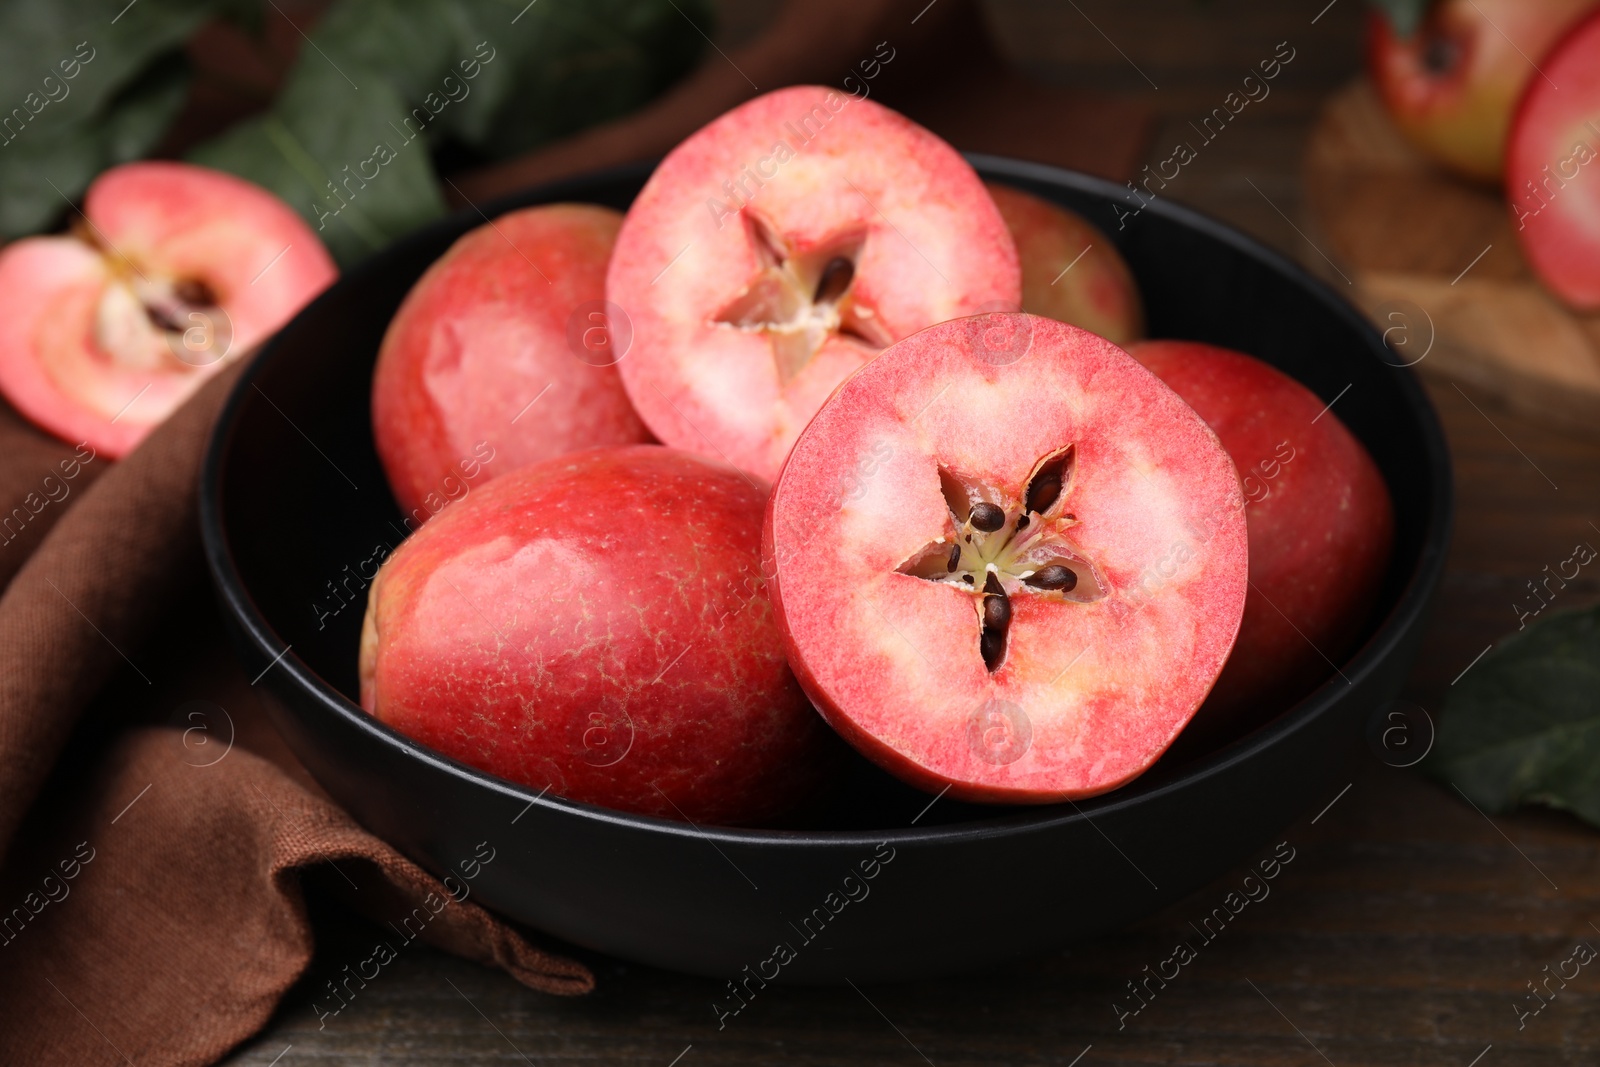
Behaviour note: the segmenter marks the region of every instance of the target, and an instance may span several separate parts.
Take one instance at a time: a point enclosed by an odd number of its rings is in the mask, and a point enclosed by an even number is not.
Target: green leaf
[[[1600,611],[1599,607],[1546,617],[1509,638],[1462,677],[1447,702],[1435,745],[1423,767],[1433,776],[1455,786],[1486,811],[1503,812],[1523,803],[1540,803],[1567,810],[1600,827]]]
[[[712,28],[707,0],[579,0],[418,0],[399,6],[384,0],[341,0],[323,16],[271,110],[191,152],[192,161],[237,173],[276,192],[307,219],[339,262],[346,266],[445,211],[433,157],[444,148],[469,161],[508,157],[638,107],[689,70],[705,45],[699,30]]]
[[[1403,38],[1410,37],[1420,25],[1432,0],[1368,0],[1369,5],[1384,15],[1388,20],[1397,36]]]
[[[7,0],[0,12],[0,237],[11,238],[50,227],[97,174],[108,166],[148,154],[182,105],[188,75],[181,45],[202,22],[217,15],[236,15],[248,0],[142,0],[125,8],[121,2],[92,4],[93,19],[83,5],[47,0]]]

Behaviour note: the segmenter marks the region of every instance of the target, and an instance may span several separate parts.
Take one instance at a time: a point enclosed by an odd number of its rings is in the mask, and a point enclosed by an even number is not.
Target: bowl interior
[[[329,714],[360,716],[356,660],[367,585],[378,560],[398,546],[406,531],[374,450],[368,402],[372,368],[387,323],[413,282],[460,234],[507,210],[542,202],[577,200],[626,209],[650,171],[642,165],[562,183],[458,214],[405,239],[347,274],[272,340],[246,373],[217,428],[202,489],[205,536],[221,581],[246,605],[247,628],[269,657],[285,649],[305,667]],[[1117,210],[1128,208],[1126,188],[1051,168],[986,157],[973,157],[984,178],[1008,182],[1080,212],[1101,227],[1128,260],[1144,296],[1150,336],[1195,339],[1239,349],[1274,364],[1319,394],[1371,452],[1389,485],[1396,512],[1395,554],[1363,647],[1342,667],[1349,675],[1375,654],[1373,638],[1415,610],[1421,574],[1436,571],[1448,523],[1449,471],[1437,419],[1410,372],[1396,367],[1374,330],[1340,299],[1288,262],[1220,224],[1159,200],[1119,227]],[[929,799],[859,760],[834,798],[804,817],[801,830],[900,828]],[[1078,806],[1086,811],[1203,772],[1230,754],[1216,750],[1183,762],[1167,760],[1123,789]],[[921,825],[1053,817],[1055,809],[999,810],[945,801]],[[1231,749],[1263,745],[1328,701],[1328,684]],[[375,722],[372,727],[399,745],[401,738]]]

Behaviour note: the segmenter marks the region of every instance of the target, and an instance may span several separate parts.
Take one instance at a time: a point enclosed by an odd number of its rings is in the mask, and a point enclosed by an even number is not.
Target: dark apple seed
[[[983,622],[986,629],[1004,629],[1009,623],[1011,616],[1011,608],[1008,597],[1003,593],[996,595],[986,595],[984,599]]]
[[[982,610],[982,628],[980,638],[980,652],[989,671],[997,669],[1004,652],[1006,635],[1011,615],[1010,602],[997,575],[991,571],[985,580]]]
[[[979,502],[972,507],[969,520],[976,529],[985,532],[993,532],[1001,528],[1005,521],[1005,515],[1002,509],[990,502]]]
[[[953,545],[948,559],[947,572],[954,572],[959,565],[961,558],[961,547],[959,543]]]
[[[827,263],[819,279],[813,299],[813,303],[830,303],[836,301],[842,296],[853,280],[854,266],[848,258],[836,256]]]
[[[1027,511],[1042,514],[1055,504],[1060,496],[1069,470],[1074,460],[1075,449],[1070,446],[1045,461],[1031,478],[1025,494],[1025,507]]]
[[[962,575],[962,580],[968,584],[975,584],[973,574],[967,573]]]
[[[1077,583],[1077,576],[1073,570],[1061,565],[1049,565],[1039,570],[1024,580],[1029,585],[1036,588],[1066,592],[1072,590]]]
[[[980,639],[980,652],[987,668],[991,672],[997,669],[1004,652],[1005,636],[1003,631],[986,629],[982,633]]]
[[[1026,513],[1019,515],[1016,525],[1016,529],[1020,531],[1025,529],[1029,526],[1030,522],[1029,516]]]
[[[174,287],[174,296],[183,303],[192,307],[201,307],[216,306],[218,302],[213,290],[205,282],[198,279],[186,278],[177,282]]]

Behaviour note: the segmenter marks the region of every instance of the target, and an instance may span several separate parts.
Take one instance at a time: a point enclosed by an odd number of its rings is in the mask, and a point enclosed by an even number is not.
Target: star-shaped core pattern
[[[941,487],[948,507],[948,530],[899,566],[899,572],[962,589],[972,596],[978,623],[980,653],[990,673],[1003,663],[1015,597],[1035,597],[1047,602],[1092,602],[1106,595],[1092,563],[1075,547],[1067,534],[1080,522],[1068,508],[1076,450],[1070,445],[1041,457],[1020,493],[940,468]]]
[[[741,293],[713,317],[716,322],[764,335],[770,342],[781,385],[786,385],[804,368],[831,337],[839,336],[876,352],[893,341],[875,314],[856,294],[856,268],[865,239],[864,232],[841,234],[811,247],[796,247],[760,216],[746,209],[740,213],[758,268]]]

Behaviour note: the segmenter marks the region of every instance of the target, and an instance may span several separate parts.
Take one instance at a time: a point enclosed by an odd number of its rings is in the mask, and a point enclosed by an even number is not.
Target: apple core
[[[1177,394],[1111,342],[1078,327],[1022,313],[993,313],[940,323],[893,344],[838,388],[796,442],[767,506],[762,564],[797,678],[827,721],[865,755],[913,785],[971,800],[1042,804],[1105,792],[1142,773],[1170,745],[1212,687],[1231,649],[1244,608],[1248,562],[1243,498],[1236,470],[1211,430]]]

